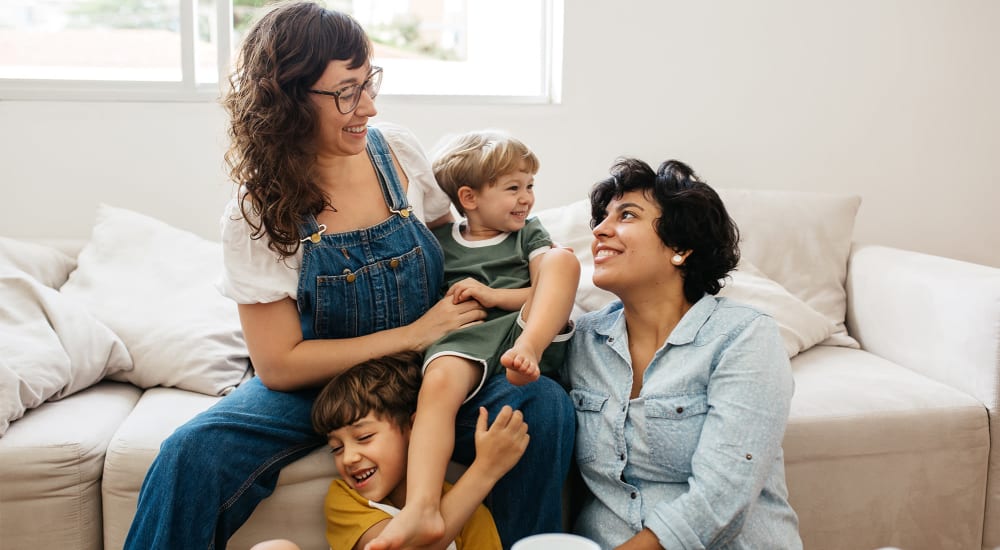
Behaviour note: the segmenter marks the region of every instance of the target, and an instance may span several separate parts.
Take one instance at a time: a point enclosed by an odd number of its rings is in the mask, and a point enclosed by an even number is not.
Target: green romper
[[[460,231],[461,221],[435,228],[433,232],[444,252],[444,292],[455,283],[470,277],[492,288],[522,288],[530,286],[529,262],[531,258],[548,250],[552,245],[551,237],[536,218],[530,218],[522,230],[481,241],[470,241],[463,238]],[[448,334],[430,346],[425,353],[424,367],[437,356],[453,355],[462,357],[484,364],[483,382],[489,376],[505,373],[505,369],[500,363],[500,358],[513,344],[522,331],[524,322],[520,317],[520,311],[510,311],[495,308],[488,310],[487,321]],[[539,365],[542,374],[557,379],[568,342],[573,333],[572,323],[547,348],[540,360]]]

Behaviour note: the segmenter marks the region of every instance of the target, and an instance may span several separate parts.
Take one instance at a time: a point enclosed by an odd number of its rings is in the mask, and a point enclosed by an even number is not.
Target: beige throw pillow
[[[836,329],[825,344],[858,347],[857,342],[847,334],[845,325],[846,309],[846,279],[855,219],[861,200],[860,196],[788,191],[727,189],[717,189],[729,212],[741,231],[741,256],[756,266],[761,272],[830,320]]]
[[[743,261],[738,270],[733,272],[721,295],[745,303],[774,318],[778,325],[787,354],[791,357],[827,339],[834,329],[833,323],[802,300],[797,298],[779,284],[766,276],[749,261]],[[611,293],[596,287],[592,282],[593,270],[593,259],[590,247],[593,237],[589,226],[590,216],[590,200],[582,199],[565,206],[540,210],[536,215],[557,244],[572,247],[581,265],[581,277],[575,303],[575,314],[597,310],[617,298]]]
[[[235,303],[221,295],[213,284],[223,270],[221,245],[147,216],[124,209],[101,205],[91,239],[79,254],[77,268],[62,288],[63,293],[83,302],[94,315],[121,337],[134,361],[134,369],[111,378],[141,387],[170,386],[211,395],[225,395],[250,374],[248,356]]]

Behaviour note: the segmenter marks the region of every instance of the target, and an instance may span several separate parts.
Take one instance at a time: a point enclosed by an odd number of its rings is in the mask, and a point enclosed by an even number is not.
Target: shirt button
[[[746,460],[752,460],[752,454],[748,453],[745,456]]]
[[[625,456],[623,452],[621,455],[620,453],[620,460],[623,461],[625,460]]]
[[[607,342],[610,344],[614,342],[614,338],[613,336],[609,336]]]
[[[679,414],[684,412],[684,407],[677,407],[675,412]]]
[[[389,264],[390,268],[395,269],[399,267],[400,263],[401,262],[397,259],[392,259]]]
[[[636,499],[637,498],[637,494],[634,492],[633,491],[630,495],[631,500],[632,499]]]

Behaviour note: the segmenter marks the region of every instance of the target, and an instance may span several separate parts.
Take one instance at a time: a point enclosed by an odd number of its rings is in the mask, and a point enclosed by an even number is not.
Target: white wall
[[[558,105],[521,106],[416,104],[380,97],[380,118],[408,125],[429,148],[445,133],[487,126],[507,128],[530,144],[541,158],[537,209],[581,199],[618,155],[634,155],[654,164],[671,157],[686,161],[714,186],[808,190],[861,194],[863,201],[856,228],[856,240],[891,245],[1000,267],[1000,172],[993,162],[1000,157],[1000,2],[989,0],[851,0],[839,2],[806,2],[791,0],[688,2],[658,0],[603,2],[565,1],[564,101]],[[0,235],[20,237],[86,236],[98,201],[133,208],[210,237],[216,237],[219,212],[231,189],[224,172],[225,115],[216,104],[59,102],[0,102]]]

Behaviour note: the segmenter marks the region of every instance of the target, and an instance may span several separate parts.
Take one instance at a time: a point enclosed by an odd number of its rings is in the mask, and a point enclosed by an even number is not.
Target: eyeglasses
[[[361,98],[361,91],[364,90],[373,100],[377,95],[381,86],[383,68],[373,66],[371,71],[368,75],[364,82],[347,86],[336,91],[327,91],[312,89],[308,91],[311,93],[324,95],[333,97],[339,112],[343,114],[348,114],[353,112],[357,107]]]

